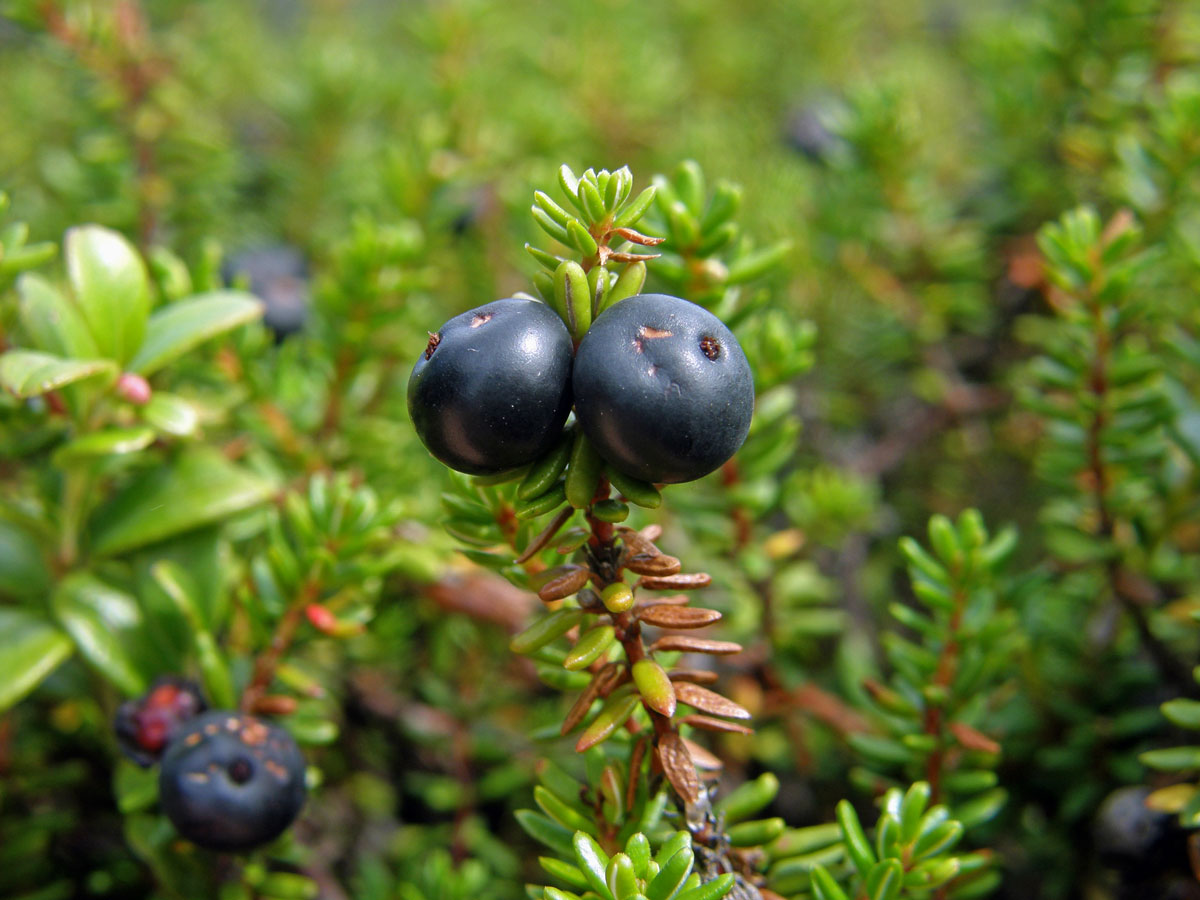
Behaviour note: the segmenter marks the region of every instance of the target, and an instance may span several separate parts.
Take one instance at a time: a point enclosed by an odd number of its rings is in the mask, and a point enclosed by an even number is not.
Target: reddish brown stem
[[[1108,472],[1103,459],[1102,438],[1108,420],[1105,406],[1109,387],[1108,368],[1112,342],[1101,304],[1089,296],[1096,347],[1089,377],[1088,387],[1094,398],[1096,411],[1089,424],[1087,442],[1088,476],[1099,524],[1098,535],[1105,543],[1112,544],[1116,536],[1116,520],[1109,503],[1109,485]],[[1200,698],[1200,691],[1187,666],[1174,656],[1166,645],[1152,632],[1146,612],[1139,599],[1129,592],[1120,559],[1111,553],[1106,558],[1104,569],[1110,591],[1133,623],[1143,646],[1164,678],[1171,682],[1182,695]]]
[[[633,665],[649,655],[643,640],[641,625],[633,609],[623,612],[609,615],[625,656],[626,672],[631,674]],[[585,515],[591,534],[588,544],[594,558],[604,560],[616,558],[614,525],[592,516],[590,505]],[[673,720],[643,704],[650,719],[654,733],[653,747],[657,750],[665,736],[672,734],[682,738]],[[610,584],[622,581],[623,567],[618,564],[609,571],[599,571],[592,567],[592,579],[597,590],[601,591]],[[607,479],[602,479],[593,500],[593,504],[607,499],[612,491]],[[702,808],[707,809],[707,796],[702,794],[699,803]],[[685,804],[689,803],[688,798],[681,798]],[[631,772],[631,779],[637,773]]]
[[[930,786],[932,804],[940,801],[941,781],[945,765],[946,741],[943,731],[944,709],[940,706],[931,705],[926,708],[923,723],[923,732],[936,740],[935,748],[928,758],[926,766],[926,779]],[[952,684],[957,672],[959,657],[959,646],[958,635],[966,599],[961,589],[955,591],[952,600],[954,606],[949,624],[949,639],[940,652],[932,684],[948,690]]]
[[[281,618],[267,647],[256,659],[251,680],[243,692],[240,705],[243,711],[251,712],[269,688],[280,663],[293,642],[303,620],[305,607],[319,598],[320,584],[316,579],[310,578],[302,586],[295,599]]]

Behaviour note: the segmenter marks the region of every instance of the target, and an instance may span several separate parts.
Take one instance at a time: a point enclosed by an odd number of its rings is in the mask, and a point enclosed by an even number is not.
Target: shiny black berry
[[[288,731],[234,711],[211,711],[190,721],[174,736],[162,761],[159,782],[161,808],[181,835],[201,847],[221,851],[246,851],[275,839],[294,821],[304,804],[306,793],[304,757]]]
[[[620,301],[597,318],[577,349],[573,378],[576,419],[601,456],[619,472],[645,481],[674,483],[694,480],[714,470],[735,453],[747,435],[755,403],[751,369],[735,337],[719,319],[695,304],[669,295],[645,294]]]
[[[181,677],[170,675],[160,677],[142,697],[122,703],[115,716],[114,729],[121,749],[134,761],[145,769],[159,760],[172,738],[182,725],[208,708],[197,684]]]
[[[435,457],[453,469],[472,474],[491,474],[528,464],[550,448],[560,433],[571,405],[572,340],[560,317],[545,304],[532,300],[514,298],[495,301],[450,319],[429,341],[417,360],[409,380],[407,396],[410,416],[422,442]]]

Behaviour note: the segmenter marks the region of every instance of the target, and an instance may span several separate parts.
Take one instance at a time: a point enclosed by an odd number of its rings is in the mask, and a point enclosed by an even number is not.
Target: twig
[[[293,641],[304,616],[305,607],[318,599],[320,591],[320,581],[311,575],[298,592],[296,598],[282,616],[268,646],[256,659],[251,680],[243,692],[240,705],[244,713],[253,711],[257,702],[269,688],[279,665]]]
[[[1108,474],[1102,456],[1102,438],[1107,419],[1104,407],[1109,385],[1107,368],[1111,344],[1111,337],[1103,317],[1102,307],[1090,292],[1087,298],[1092,315],[1096,346],[1089,379],[1089,389],[1095,400],[1095,410],[1087,432],[1087,452],[1090,486],[1099,522],[1098,536],[1111,546],[1115,541],[1116,521],[1108,501],[1109,489]],[[1175,685],[1183,695],[1200,698],[1200,687],[1192,677],[1189,667],[1182,663],[1152,631],[1146,613],[1139,600],[1127,590],[1121,561],[1109,553],[1104,566],[1105,576],[1113,596],[1133,622],[1143,646],[1163,676]]]

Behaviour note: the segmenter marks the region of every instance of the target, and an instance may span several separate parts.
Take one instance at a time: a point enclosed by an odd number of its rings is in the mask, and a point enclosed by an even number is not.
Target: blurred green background
[[[1001,854],[1005,880],[994,897],[1169,896],[1118,875],[1095,847],[1095,813],[1111,790],[1146,778],[1136,753],[1171,739],[1156,704],[1172,697],[1080,563],[1041,530],[1054,489],[1037,471],[1046,423],[1014,399],[1031,383],[1022,366],[1053,312],[1035,232],[1078,204],[1132,211],[1160,256],[1148,285],[1162,330],[1195,333],[1200,269],[1200,10],[1195,3],[1142,0],[876,0],[684,0],[674,3],[491,0],[11,1],[0,4],[0,184],[35,241],[58,241],[69,226],[95,221],[125,233],[149,256],[160,288],[171,280],[167,249],[196,283],[221,281],[220,262],[250,248],[285,244],[303,255],[313,311],[303,334],[275,345],[260,328],[172,373],[170,383],[208,409],[208,438],[286,486],[319,472],[345,471],[380,495],[402,547],[366,579],[378,610],[365,636],[305,646],[302,659],[330,690],[314,717],[338,728],[312,738],[323,777],[282,872],[304,871],[328,898],[436,900],[516,898],[538,874],[535,845],[518,830],[511,811],[528,803],[533,763],[562,706],[505,647],[530,607],[492,584],[446,590],[447,579],[479,578],[441,533],[439,496],[452,479],[420,449],[404,412],[404,381],[427,332],[454,313],[530,288],[531,191],[554,184],[559,165],[632,168],[639,188],[685,159],[743,187],[742,228],[758,246],[791,243],[786,259],[745,292],[768,309],[738,333],[757,347],[771,326],[786,332],[781,360],[754,359],[761,388],[777,387],[788,450],[742,493],[716,479],[668,493],[665,547],[713,573],[733,638],[775,651],[774,684],[753,661],[735,666],[729,693],[763,716],[758,738],[722,742],[732,783],[771,768],[785,784],[773,810],[795,827],[828,820],[833,803],[854,791],[843,707],[862,707],[861,677],[875,667],[886,604],[907,592],[895,539],[923,532],[928,516],[977,506],[992,526],[1015,523],[1023,534],[1010,591],[1026,644],[987,713],[1006,749],[999,773],[1011,800],[975,842]],[[118,696],[72,663],[0,722],[0,893],[25,900],[86,896],[194,896],[158,856],[162,835],[126,840],[108,785],[116,754],[106,723]],[[20,449],[25,412],[7,406],[0,487],[33,489],[42,463]],[[237,597],[264,526],[236,520],[220,542],[226,591]],[[1196,534],[1175,530],[1171,598],[1194,598]],[[236,677],[244,679],[255,640],[231,627],[222,637]],[[1193,468],[1176,478],[1171,528],[1196,512]],[[1183,852],[1152,869],[1188,898]],[[1191,367],[1174,380],[1179,408],[1192,416],[1197,379]],[[751,519],[755,541],[739,541],[727,528],[735,506]],[[776,587],[776,632],[764,637],[764,584]],[[1195,640],[1175,617],[1162,631],[1194,656]],[[247,881],[266,897],[289,888],[254,870]],[[0,336],[16,345],[15,304],[7,304]],[[797,340],[809,321],[818,329],[814,347]]]

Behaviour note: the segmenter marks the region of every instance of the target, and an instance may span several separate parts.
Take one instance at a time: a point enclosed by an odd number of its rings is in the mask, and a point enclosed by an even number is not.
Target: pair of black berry
[[[243,852],[272,841],[290,826],[300,812],[306,798],[305,759],[288,731],[239,712],[224,710],[204,711],[206,705],[195,684],[171,677],[158,681],[144,697],[123,704],[117,715],[116,730],[123,749],[144,768],[160,761],[159,784],[160,802],[164,813],[183,837],[209,850]]]
[[[688,482],[711,472],[734,454],[747,436],[755,397],[751,369],[735,337],[721,321],[701,307],[670,295],[648,294],[624,299],[599,315],[576,349],[562,319],[546,305],[531,299],[501,299],[451,319],[430,340],[414,367],[408,386],[409,411],[419,436],[431,454],[453,469],[473,474],[491,474],[528,465],[554,446],[573,403],[578,425],[612,469],[650,483]]]

